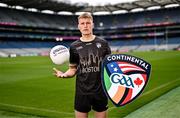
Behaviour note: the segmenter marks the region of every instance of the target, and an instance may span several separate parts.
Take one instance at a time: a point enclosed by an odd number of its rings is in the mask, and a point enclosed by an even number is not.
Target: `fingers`
[[[57,73],[53,73],[54,76],[58,77]]]
[[[52,74],[55,75],[57,77],[61,76],[60,75],[60,73],[58,69],[54,68],[53,69],[55,72]]]
[[[54,68],[52,69],[56,72],[60,71],[58,69]]]
[[[54,71],[56,71],[52,74],[59,78],[63,78],[66,77],[63,72],[62,72],[55,68],[53,68]]]
[[[61,78],[66,78],[67,76],[64,72],[61,76]]]
[[[53,73],[53,75],[59,78],[63,77],[62,76],[62,74],[60,73],[55,73],[57,72]]]

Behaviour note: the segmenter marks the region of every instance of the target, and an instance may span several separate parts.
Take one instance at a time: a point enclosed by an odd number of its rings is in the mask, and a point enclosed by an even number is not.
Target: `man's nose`
[[[89,24],[85,23],[85,27],[87,27],[87,25]]]

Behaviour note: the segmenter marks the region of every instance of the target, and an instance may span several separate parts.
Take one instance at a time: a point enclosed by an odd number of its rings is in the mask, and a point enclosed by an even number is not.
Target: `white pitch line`
[[[139,98],[149,94],[157,90],[169,85],[177,81],[179,81],[179,78],[175,80],[168,83],[162,85],[153,89],[146,92],[142,95],[139,97]],[[113,107],[115,106],[108,108],[108,111],[110,111],[118,107]]]
[[[34,110],[46,112],[56,113],[60,114],[73,115],[74,113],[65,112],[61,112],[54,110],[45,109],[33,107],[22,106],[18,105],[8,104],[4,103],[0,103],[0,105],[2,105],[10,107],[18,108],[30,110]]]

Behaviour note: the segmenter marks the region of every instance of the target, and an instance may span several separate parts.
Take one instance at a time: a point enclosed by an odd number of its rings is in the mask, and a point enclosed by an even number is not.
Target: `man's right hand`
[[[67,77],[63,72],[55,68],[53,68],[54,72],[55,73],[53,73],[56,77],[61,78]]]

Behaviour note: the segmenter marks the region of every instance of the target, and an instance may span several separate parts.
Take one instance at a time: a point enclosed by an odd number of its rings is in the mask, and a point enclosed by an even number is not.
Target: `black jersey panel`
[[[96,37],[93,41],[89,42],[83,42],[79,40],[74,42],[71,46],[70,49],[70,63],[74,64],[75,63],[76,63],[78,68],[77,73],[76,86],[76,90],[77,94],[92,94],[102,91],[101,78],[101,72],[100,74],[101,68],[101,63],[104,57],[109,54],[111,53],[110,48],[106,40]]]

